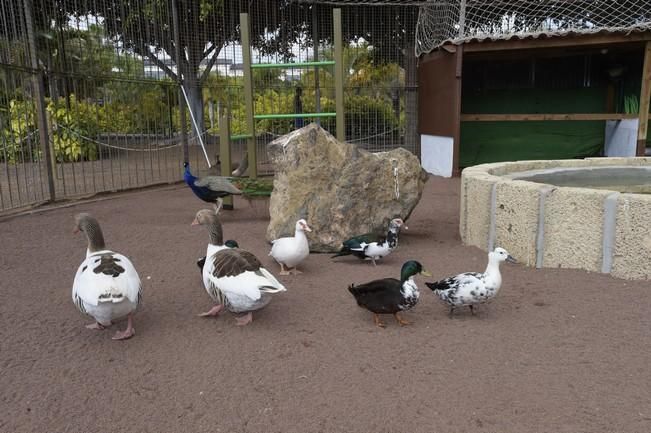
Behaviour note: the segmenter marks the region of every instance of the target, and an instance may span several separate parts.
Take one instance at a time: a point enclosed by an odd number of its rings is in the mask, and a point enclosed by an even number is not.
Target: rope
[[[57,128],[61,128],[66,130],[84,140],[102,146],[119,150],[139,152],[145,152],[160,151],[169,149],[175,147],[179,146],[183,143],[179,142],[171,145],[147,149],[134,148],[118,146],[113,145],[96,140],[79,133],[76,131],[59,124],[57,124]],[[191,138],[194,139],[195,137]]]
[[[392,162],[394,179],[394,186],[395,196],[396,200],[399,200],[400,196],[399,186],[398,173],[398,164],[397,160],[393,159],[392,158]]]

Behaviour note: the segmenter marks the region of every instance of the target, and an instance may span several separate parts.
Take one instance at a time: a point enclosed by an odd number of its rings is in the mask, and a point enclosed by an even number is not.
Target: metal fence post
[[[257,142],[255,130],[252,75],[252,68],[249,21],[247,13],[240,13],[240,23],[241,39],[243,62],[243,78],[246,118],[248,133],[252,136],[247,139],[247,148],[249,167],[249,177],[253,179],[257,178]]]
[[[39,130],[39,139],[43,153],[43,159],[45,160],[48,183],[49,200],[54,201],[56,197],[54,178],[53,156],[50,148],[48,127],[45,98],[45,89],[43,71],[39,68],[38,63],[32,15],[31,16],[32,8],[31,0],[23,0],[25,15],[26,26],[29,48],[32,83],[35,99],[37,123]]]

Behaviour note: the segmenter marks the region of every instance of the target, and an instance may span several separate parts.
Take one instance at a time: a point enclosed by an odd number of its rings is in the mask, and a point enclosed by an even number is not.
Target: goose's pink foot
[[[127,328],[125,331],[119,331],[111,338],[114,340],[123,340],[128,339],[135,335],[135,329],[133,326],[132,318],[131,313],[128,317],[128,321]]]
[[[291,272],[295,275],[302,274],[302,271],[299,271],[296,267],[291,270]]]
[[[87,325],[86,326],[87,329],[102,330],[106,329],[105,328],[105,326],[104,326],[98,322],[95,322],[95,323]]]
[[[223,309],[223,305],[222,304],[218,304],[214,306],[208,311],[200,314],[197,316],[202,317],[217,316],[222,310]]]
[[[252,317],[252,312],[249,312],[244,315],[239,317],[235,317],[237,326],[244,326],[252,322],[253,318]]]

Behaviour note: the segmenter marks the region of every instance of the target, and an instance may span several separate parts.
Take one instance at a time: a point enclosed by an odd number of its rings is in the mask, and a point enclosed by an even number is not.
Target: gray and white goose
[[[518,263],[505,249],[498,247],[488,254],[488,264],[484,273],[472,272],[463,273],[431,283],[425,283],[439,298],[443,302],[451,307],[450,314],[452,315],[456,307],[467,306],[470,308],[472,314],[474,314],[474,305],[484,303],[495,297],[501,288],[502,279],[499,267],[502,262],[507,261],[513,263]]]
[[[252,312],[264,307],[271,301],[271,294],[287,290],[269,271],[265,269],[256,257],[249,252],[238,248],[230,248],[224,245],[221,223],[216,212],[208,209],[198,211],[192,225],[204,225],[208,227],[210,238],[203,270],[203,280],[205,289],[216,304],[207,312],[200,316],[217,316],[225,307],[233,313],[242,315],[236,318],[237,324],[241,326],[249,323],[253,320]]]
[[[117,320],[127,317],[128,321],[126,330],[117,332],[112,339],[119,340],[127,339],[135,335],[135,330],[132,317],[142,301],[142,288],[140,279],[136,270],[132,263],[126,256],[107,249],[101,229],[97,220],[86,212],[75,215],[75,226],[74,233],[82,232],[86,235],[88,242],[86,258],[79,267],[74,279],[72,291],[72,298],[75,305],[82,313],[87,314],[94,318],[96,322],[86,328],[100,330],[112,325]]]

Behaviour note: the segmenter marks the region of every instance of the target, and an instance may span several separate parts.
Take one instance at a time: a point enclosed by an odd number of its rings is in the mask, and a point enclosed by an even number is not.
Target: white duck
[[[103,235],[97,220],[87,213],[79,213],[75,218],[76,223],[74,233],[84,232],[88,240],[86,259],[82,262],[78,269],[73,282],[72,295],[73,302],[82,313],[90,315],[97,321],[86,328],[100,330],[112,325],[116,320],[127,317],[128,323],[125,331],[118,331],[112,339],[119,340],[127,339],[135,335],[132,316],[142,301],[142,291],[140,279],[136,270],[130,260],[123,255],[106,249]]]
[[[295,229],[295,233],[294,237],[283,237],[272,241],[272,247],[269,254],[279,263],[281,268],[280,275],[289,275],[290,271],[296,274],[301,273],[296,266],[309,256],[309,246],[307,237],[305,232],[312,232],[305,219],[301,219],[296,222]]]
[[[496,296],[501,287],[502,279],[499,267],[502,262],[507,261],[513,263],[518,263],[505,249],[498,247],[488,254],[488,264],[484,273],[470,272],[464,273],[435,282],[426,284],[440,299],[451,307],[450,314],[453,314],[455,307],[462,306],[469,306],[472,314],[474,314],[474,305],[484,303]]]
[[[238,248],[230,248],[222,244],[222,233],[221,224],[216,213],[206,209],[198,212],[192,225],[207,225],[210,233],[210,243],[208,247],[206,260],[203,269],[203,276],[204,286],[215,303],[212,309],[200,316],[217,316],[225,306],[232,313],[245,313],[241,316],[236,318],[237,324],[241,326],[250,323],[252,319],[252,312],[261,309],[270,302],[272,293],[286,291],[285,287],[268,271],[261,264],[253,254]]]

